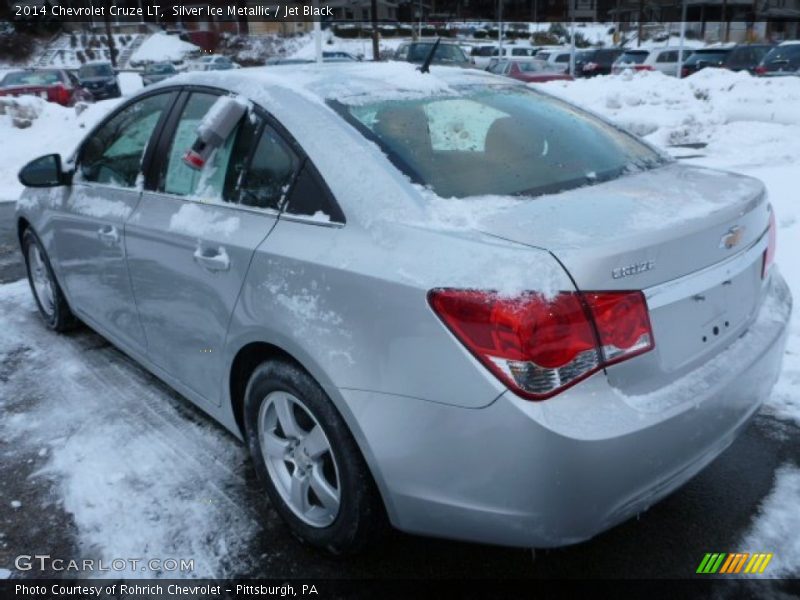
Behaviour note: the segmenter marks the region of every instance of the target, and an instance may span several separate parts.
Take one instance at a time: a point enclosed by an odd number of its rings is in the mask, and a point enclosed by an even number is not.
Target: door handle
[[[202,267],[210,271],[227,271],[230,267],[230,259],[224,248],[220,246],[216,249],[198,246],[193,255],[194,261]]]
[[[103,226],[98,230],[97,234],[99,239],[105,244],[110,246],[118,244],[120,240],[120,236],[115,226]]]

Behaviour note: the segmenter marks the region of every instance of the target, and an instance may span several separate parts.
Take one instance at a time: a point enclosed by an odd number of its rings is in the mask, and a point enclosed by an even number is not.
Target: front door
[[[107,333],[112,340],[136,350],[145,350],[145,341],[135,304],[126,263],[124,224],[140,200],[141,164],[150,139],[174,97],[171,93],[160,93],[145,98],[124,108],[109,118],[82,145],[72,186],[63,208],[55,218],[54,232],[57,258],[63,283],[68,293],[72,305],[78,316]]]

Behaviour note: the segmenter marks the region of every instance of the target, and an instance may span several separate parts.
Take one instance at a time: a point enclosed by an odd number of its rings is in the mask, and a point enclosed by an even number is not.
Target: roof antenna
[[[438,37],[434,43],[430,51],[422,65],[419,67],[420,73],[429,73],[429,68],[439,44],[441,40],[441,37]]]

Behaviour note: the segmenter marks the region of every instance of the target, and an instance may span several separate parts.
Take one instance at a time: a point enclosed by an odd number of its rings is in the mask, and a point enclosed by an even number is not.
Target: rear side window
[[[263,130],[253,153],[248,170],[243,178],[239,199],[241,204],[253,207],[280,210],[283,206],[285,200],[299,167],[299,159],[272,127],[266,126]]]
[[[243,156],[247,151],[239,141],[255,126],[247,118],[243,120],[229,137],[210,155],[202,169],[196,169],[189,166],[184,162],[183,157],[193,144],[197,136],[197,130],[202,120],[217,100],[218,95],[203,93],[193,93],[184,107],[174,135],[168,155],[162,189],[165,193],[199,198],[206,201],[223,201],[232,199],[236,182],[234,177],[228,177],[238,167],[241,172]]]
[[[85,141],[80,151],[79,172],[83,181],[100,183],[124,187],[135,187],[141,168],[142,157],[154,130],[163,112],[169,105],[171,94],[165,93],[148,97],[127,107],[112,117]]]
[[[670,63],[677,62],[678,58],[678,51],[666,51],[660,53],[657,58],[655,62],[662,63]]]

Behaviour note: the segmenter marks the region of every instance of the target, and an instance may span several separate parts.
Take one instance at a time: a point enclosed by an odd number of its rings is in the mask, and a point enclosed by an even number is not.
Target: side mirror
[[[59,154],[50,154],[35,159],[22,168],[18,176],[19,181],[26,187],[54,187],[69,184],[69,175],[62,170],[61,158]]]

